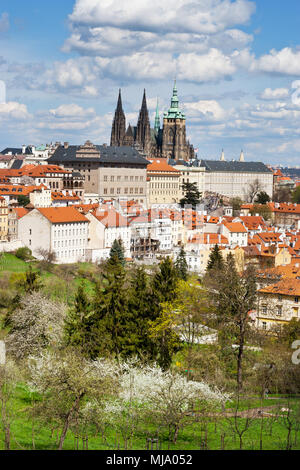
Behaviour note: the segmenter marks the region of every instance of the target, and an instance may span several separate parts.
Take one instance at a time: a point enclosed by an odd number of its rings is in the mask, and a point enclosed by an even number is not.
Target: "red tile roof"
[[[52,223],[64,223],[85,222],[90,222],[87,218],[77,210],[71,206],[69,207],[64,207],[38,208],[37,210]]]

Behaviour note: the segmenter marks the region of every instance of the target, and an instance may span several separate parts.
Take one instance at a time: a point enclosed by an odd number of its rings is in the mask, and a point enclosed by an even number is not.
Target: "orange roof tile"
[[[272,284],[259,290],[260,293],[278,294],[282,295],[291,296],[300,296],[300,280],[298,279],[284,279],[275,284]]]
[[[52,223],[63,223],[86,222],[90,221],[82,214],[72,206],[67,207],[62,207],[40,208],[36,209]]]

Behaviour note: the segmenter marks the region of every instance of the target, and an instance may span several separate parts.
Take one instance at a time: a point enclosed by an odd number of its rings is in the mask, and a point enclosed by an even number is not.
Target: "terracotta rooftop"
[[[291,296],[300,296],[300,280],[296,279],[284,279],[278,282],[279,283],[272,284],[259,290],[260,293],[278,294],[282,295]]]
[[[40,208],[36,209],[52,223],[63,223],[86,222],[90,222],[87,218],[77,210],[73,206],[68,207],[62,207]]]

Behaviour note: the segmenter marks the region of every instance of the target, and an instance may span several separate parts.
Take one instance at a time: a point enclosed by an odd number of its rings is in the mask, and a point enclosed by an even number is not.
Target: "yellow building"
[[[300,300],[300,279],[293,279],[287,278],[263,288],[258,291],[258,302],[257,327],[266,330],[271,330],[275,327],[281,326],[288,323],[293,318],[300,319],[300,310],[299,306]]]
[[[148,200],[148,205],[157,204],[167,204],[178,203],[181,195],[180,188],[180,179],[181,173],[175,168],[169,165],[168,164],[166,159],[155,159],[149,160],[149,164],[147,168]]]
[[[7,240],[8,232],[8,206],[6,201],[5,198],[4,198],[0,196],[0,239],[1,241],[5,241]]]

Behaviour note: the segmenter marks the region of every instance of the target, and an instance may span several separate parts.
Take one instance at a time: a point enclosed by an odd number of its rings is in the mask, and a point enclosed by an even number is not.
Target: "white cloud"
[[[196,118],[197,120],[209,122],[221,121],[225,119],[226,115],[225,111],[216,100],[201,100],[197,102],[184,103],[184,109],[189,118],[194,120]]]
[[[70,59],[65,62],[54,62],[52,68],[49,68],[41,78],[39,85],[40,88],[44,84],[48,89],[64,91],[66,90],[71,91],[78,91],[81,95],[91,97],[97,96],[98,92],[94,83],[97,76],[97,70],[93,62],[88,58],[83,57],[78,59]]]
[[[267,88],[259,95],[260,99],[265,100],[275,100],[288,98],[288,97],[290,93],[288,89],[286,88],[279,88],[275,89]]]
[[[107,26],[140,31],[179,32],[187,32],[211,34],[224,30],[238,24],[244,24],[248,21],[255,10],[255,3],[247,0],[177,0],[177,3],[172,0],[129,0],[100,0],[77,0],[70,18],[71,23],[79,25],[100,26]]]
[[[55,109],[51,109],[50,112],[53,116],[61,118],[64,117],[83,117],[91,115],[94,115],[95,113],[94,109],[92,108],[85,109],[76,104],[64,104],[59,106],[59,107]]]
[[[15,120],[25,120],[30,118],[32,116],[28,113],[26,105],[16,102],[6,102],[8,103],[4,103],[0,104],[0,119]]]
[[[226,56],[216,49],[212,49],[206,54],[200,55],[192,53],[188,54],[181,54],[178,58],[177,62],[178,78],[184,80],[188,80],[198,82],[203,82],[226,77],[232,75],[236,70],[236,69],[230,58]]]
[[[259,71],[269,73],[276,73],[286,75],[300,75],[300,50],[292,50],[290,47],[286,47],[279,51],[272,49],[269,54],[264,55],[258,59],[254,61],[251,65],[250,70],[255,71]]]

